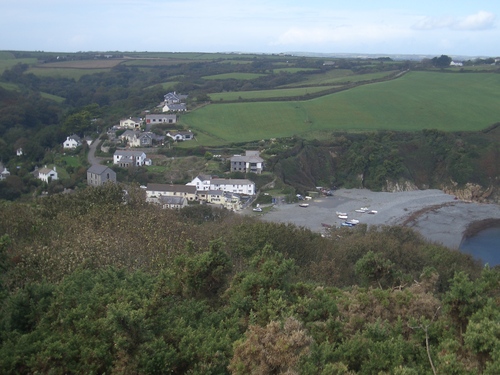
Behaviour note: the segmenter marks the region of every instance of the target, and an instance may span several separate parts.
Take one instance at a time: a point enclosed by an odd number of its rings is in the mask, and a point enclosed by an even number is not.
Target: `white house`
[[[10,177],[10,173],[6,167],[0,162],[0,181],[3,180],[5,180],[9,175]]]
[[[145,153],[140,151],[116,150],[113,156],[113,164],[118,165],[121,167],[139,166],[148,165],[147,157]]]
[[[54,180],[58,180],[58,176],[55,165],[53,169],[47,168],[47,166],[44,167],[39,169],[37,167],[34,172],[32,172],[35,178],[37,178],[47,183]]]
[[[206,180],[207,176],[198,176],[186,185],[191,186],[196,186],[198,191],[219,190],[226,192],[238,194],[251,195],[255,195],[255,184],[251,181],[247,179],[230,179],[212,178]]]
[[[16,155],[18,156],[22,156],[23,154],[23,150],[22,148],[18,148],[17,150],[16,148]]]
[[[230,158],[230,168],[231,172],[239,171],[247,173],[251,172],[261,174],[264,166],[264,161],[259,155],[259,151],[246,151],[244,155],[235,155]]]
[[[145,119],[146,124],[155,124],[168,123],[172,124],[177,122],[177,115],[175,114],[147,114],[146,117],[146,121]]]
[[[74,149],[82,145],[82,141],[80,137],[74,134],[72,135],[67,137],[66,141],[63,142],[63,148],[66,149]]]
[[[124,119],[120,120],[120,127],[125,128],[133,129],[140,128],[140,127],[142,123],[142,118],[130,117],[128,119]]]
[[[212,178],[212,176],[208,175],[199,175],[190,182],[185,185],[191,186],[195,186],[197,191],[206,191],[210,190],[210,182]]]
[[[180,103],[176,104],[165,104],[162,109],[162,112],[183,112],[187,111],[187,108],[185,103]]]
[[[194,139],[194,134],[190,131],[181,131],[173,132],[175,131],[170,132],[170,131],[166,133],[166,135],[176,141],[185,141]]]

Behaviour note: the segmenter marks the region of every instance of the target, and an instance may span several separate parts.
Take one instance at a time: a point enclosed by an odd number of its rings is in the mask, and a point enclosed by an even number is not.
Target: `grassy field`
[[[212,101],[218,101],[222,100],[227,101],[232,101],[239,100],[239,98],[246,99],[263,99],[276,98],[291,97],[302,96],[327,90],[332,88],[334,86],[318,86],[316,87],[306,87],[282,89],[268,90],[243,91],[231,92],[215,93],[209,94]]]
[[[452,74],[421,72],[412,72],[396,80],[362,86],[349,90],[307,101],[242,103],[209,105],[191,113],[182,116],[181,122],[190,128],[204,135],[198,139],[200,143],[210,145],[283,137],[297,135],[307,138],[323,137],[329,131],[371,131],[378,130],[417,131],[423,129],[437,129],[445,131],[474,131],[483,129],[500,120],[499,92],[500,75],[483,73],[471,74]]]
[[[236,73],[227,73],[208,76],[201,77],[206,80],[221,80],[230,79],[245,80],[249,80],[258,78],[264,76],[266,76],[266,74],[249,73],[240,73],[234,72]]]
[[[373,73],[363,74],[354,74],[351,70],[343,69],[338,69],[334,70],[331,70],[325,73],[317,74],[311,74],[306,76],[306,80],[299,83],[296,83],[284,86],[282,87],[303,86],[327,84],[331,85],[350,82],[354,82],[367,81],[375,79],[380,79],[388,76],[394,73],[394,71],[389,71]]]
[[[109,71],[109,69],[93,69],[63,68],[65,69],[59,68],[35,68],[37,67],[28,69],[28,73],[32,73],[38,76],[49,77],[66,78],[73,79],[77,82],[82,76],[96,73],[105,72]]]
[[[7,69],[9,69],[15,65],[19,64],[19,63],[31,65],[37,63],[37,59],[33,58],[13,59],[6,58],[4,59],[0,58],[0,74],[4,72]],[[4,57],[7,57],[7,54],[3,54]]]

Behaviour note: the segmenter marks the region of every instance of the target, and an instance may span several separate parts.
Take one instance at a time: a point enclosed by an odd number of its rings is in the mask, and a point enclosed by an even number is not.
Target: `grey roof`
[[[211,182],[212,184],[216,184],[235,185],[250,185],[254,184],[253,182],[247,179],[221,179],[217,178],[219,179],[212,179]]]
[[[181,205],[184,203],[185,199],[184,197],[172,196],[161,196],[160,198],[159,196],[159,201],[164,204],[170,204]]]
[[[179,185],[159,184],[153,183],[147,185],[147,190],[150,191],[154,191],[175,192],[181,192],[195,194],[196,192],[196,188],[195,186],[185,185]]]
[[[118,150],[113,154],[117,155],[121,155],[125,157],[131,157],[133,156],[138,157],[146,154],[142,151],[136,151],[122,150]]]
[[[106,169],[110,169],[112,171],[109,167],[103,165],[95,164],[96,165],[92,165],[87,171],[88,172],[96,174],[100,174],[99,175],[106,171]]]

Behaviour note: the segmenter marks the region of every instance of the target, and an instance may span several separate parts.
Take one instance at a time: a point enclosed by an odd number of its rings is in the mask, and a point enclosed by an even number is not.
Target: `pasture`
[[[182,116],[182,123],[195,131],[203,134],[199,141],[209,145],[284,137],[296,135],[306,138],[319,138],[332,131],[374,131],[378,130],[417,131],[424,129],[436,129],[444,131],[478,131],[500,121],[500,92],[498,88],[500,84],[500,75],[484,73],[471,74],[427,72],[411,72],[395,80],[365,85],[352,89],[306,101],[241,103],[209,105]]]
[[[335,86],[317,86],[315,87],[306,87],[282,89],[266,90],[243,91],[216,93],[209,94],[210,99],[213,101],[235,101],[240,99],[267,99],[274,98],[297,97],[320,92],[333,88]]]
[[[223,80],[230,79],[245,80],[249,80],[259,78],[267,75],[266,74],[250,73],[241,73],[236,72],[232,73],[227,73],[208,76],[201,77],[206,80]]]
[[[295,83],[283,86],[281,87],[294,87],[316,85],[330,85],[350,83],[354,83],[364,81],[368,81],[376,79],[381,79],[395,73],[395,71],[386,71],[363,74],[354,74],[350,69],[335,69],[322,73],[305,75],[305,80],[299,83]]]

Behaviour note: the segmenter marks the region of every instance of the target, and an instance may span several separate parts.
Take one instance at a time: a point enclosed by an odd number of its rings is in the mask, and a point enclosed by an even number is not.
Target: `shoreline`
[[[458,200],[453,196],[436,189],[399,192],[374,192],[364,189],[339,189],[330,197],[321,197],[307,201],[308,207],[300,207],[298,203],[294,204],[277,204],[269,211],[259,215],[262,220],[269,221],[291,223],[301,227],[308,228],[316,232],[323,232],[325,224],[331,226],[340,227],[344,220],[337,217],[336,211],[348,213],[348,219],[357,219],[361,224],[374,225],[400,225],[413,228],[429,241],[443,245],[457,251],[464,238],[480,231],[493,223],[500,223],[500,204],[472,203]],[[376,214],[359,213],[354,210],[365,207],[371,210],[377,210]]]

